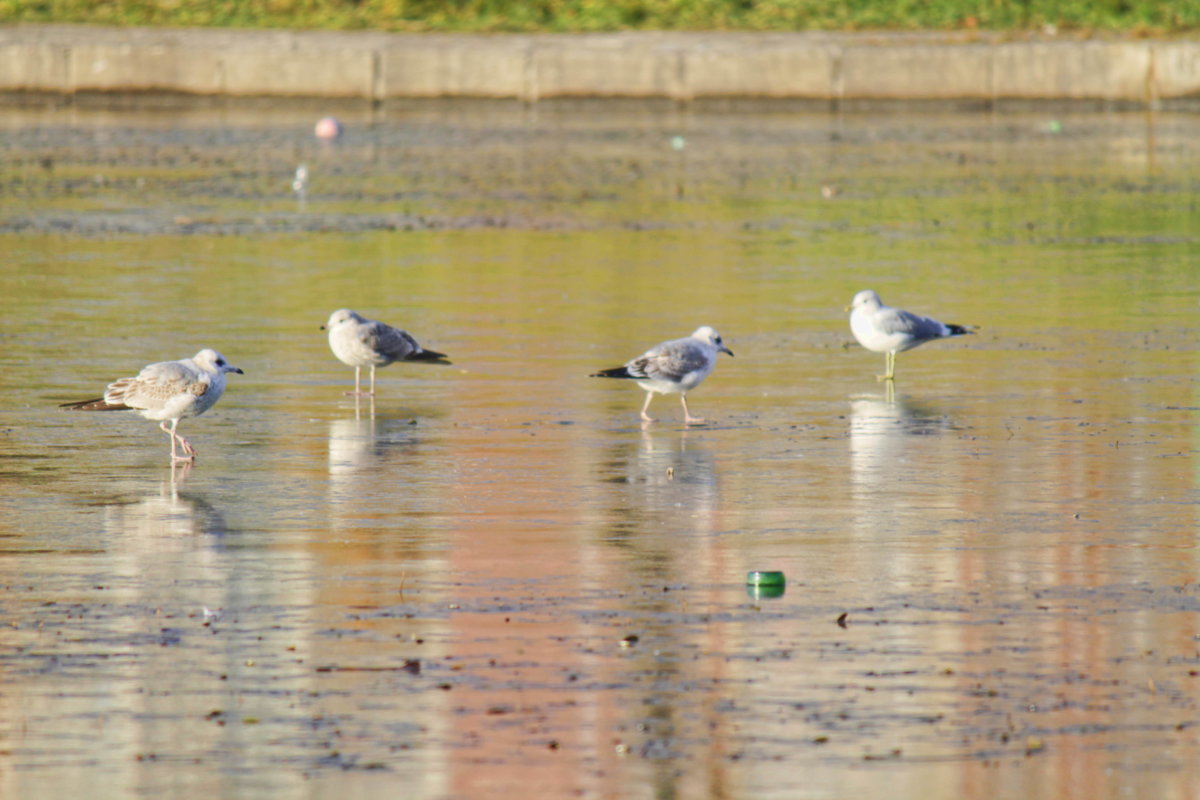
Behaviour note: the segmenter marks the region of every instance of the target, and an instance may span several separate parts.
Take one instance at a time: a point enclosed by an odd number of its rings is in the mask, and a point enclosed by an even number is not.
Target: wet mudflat
[[[1197,584],[1198,118],[1182,115],[822,114],[785,109],[459,103],[402,106],[344,118],[348,133],[331,147],[316,144],[306,109],[128,111],[14,109],[3,118],[0,295],[4,405],[0,412],[0,778],[5,796],[460,797],[1194,797],[1200,789],[1200,588]],[[58,410],[152,361],[189,355],[213,346],[242,368],[215,409],[179,426],[200,452],[195,466],[170,468],[166,437],[145,419]],[[676,398],[656,399],[657,424],[640,425],[638,388],[585,377],[704,324],[717,326],[734,352],[688,400],[709,424],[685,428]],[[455,364],[381,369],[375,401],[344,398],[354,372],[333,359],[319,326],[342,305],[405,327]],[[843,306],[863,287],[893,304],[979,328],[975,335],[899,354],[894,391],[875,381],[885,358],[852,345]],[[746,590],[748,570],[783,570],[788,580],[780,597]]]

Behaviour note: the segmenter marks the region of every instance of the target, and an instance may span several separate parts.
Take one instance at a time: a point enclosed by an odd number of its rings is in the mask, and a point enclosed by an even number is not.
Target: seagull
[[[160,428],[171,437],[172,461],[195,461],[196,451],[187,440],[176,432],[179,419],[200,415],[213,406],[224,393],[227,373],[245,374],[240,368],[230,365],[218,351],[206,347],[191,358],[154,363],[144,367],[136,377],[121,378],[108,385],[102,398],[62,404],[62,408],[85,411],[104,411],[135,410],[148,419],[161,421]],[[177,455],[177,441],[185,455]]]
[[[299,196],[303,196],[306,194],[309,175],[307,166],[302,163],[296,168],[292,185],[293,191]]]
[[[375,367],[383,367],[397,361],[416,361],[443,364],[451,364],[447,356],[439,352],[423,349],[409,333],[380,322],[367,319],[350,309],[340,309],[332,313],[326,325],[322,326],[322,330],[328,330],[329,344],[335,356],[344,363],[355,368],[355,390],[344,394],[355,396],[375,396]],[[360,388],[360,369],[370,366],[370,392],[362,392]]]
[[[700,384],[714,369],[719,351],[733,356],[733,352],[725,346],[719,333],[711,326],[701,326],[691,336],[661,343],[620,367],[602,370],[589,376],[635,380],[648,394],[641,411],[641,418],[649,423],[655,420],[646,413],[654,394],[680,393],[686,425],[704,423],[704,418],[691,416],[686,401],[686,394]]]
[[[846,310],[851,311],[850,324],[854,336],[863,347],[872,351],[885,353],[885,375],[877,376],[879,380],[894,380],[896,354],[916,347],[926,342],[938,339],[970,334],[971,330],[961,325],[943,323],[934,319],[884,305],[876,292],[872,290],[864,290],[857,293]]]

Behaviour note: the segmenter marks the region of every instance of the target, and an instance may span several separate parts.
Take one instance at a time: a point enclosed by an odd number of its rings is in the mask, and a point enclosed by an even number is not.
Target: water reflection
[[[599,477],[611,487],[604,513],[607,544],[616,548],[620,565],[611,575],[611,582],[633,600],[621,612],[629,617],[621,632],[634,637],[606,680],[623,687],[614,716],[623,722],[614,741],[618,754],[627,752],[645,761],[641,778],[660,796],[706,796],[729,780],[724,759],[730,741],[716,726],[715,696],[695,702],[700,688],[724,680],[728,667],[696,658],[696,653],[725,651],[728,632],[709,625],[693,608],[707,608],[728,601],[722,585],[730,579],[730,553],[716,534],[722,524],[722,479],[713,432],[692,429],[672,430],[644,426],[636,434],[607,441],[605,456],[598,465]],[[687,774],[674,768],[679,757],[713,765],[702,775]],[[680,592],[688,586],[703,586],[697,595]]]
[[[688,113],[687,163],[672,175],[660,117],[487,108],[457,116],[416,108],[318,156],[310,143],[243,127],[231,142],[224,117],[203,129],[164,124],[142,135],[149,146],[76,146],[80,128],[52,122],[13,133],[15,189],[7,195],[11,267],[0,279],[10,345],[3,354],[11,402],[3,408],[4,605],[0,796],[61,796],[120,772],[103,795],[192,793],[234,797],[389,796],[402,783],[411,797],[638,794],[717,797],[917,794],[949,799],[1004,779],[1007,795],[1045,797],[1066,777],[1100,795],[1113,776],[1147,796],[1195,796],[1195,707],[1185,691],[1195,659],[1196,403],[1179,355],[1195,352],[1195,118],[1175,117],[1156,146],[1170,181],[1123,165],[1144,152],[1119,115],[1094,118],[1088,135],[1032,137],[997,119]],[[116,432],[84,437],[41,409],[108,352],[171,340],[181,348],[207,327],[272,368],[221,407],[229,439],[196,471],[164,472],[144,447],[114,448]],[[761,342],[789,341],[779,358],[745,360],[717,388],[722,410],[754,426],[612,430],[581,384],[605,337],[628,338],[706,308]],[[473,363],[453,388],[434,375],[399,399],[334,404],[339,370],[309,323],[330,298],[393,303],[418,325],[436,324]],[[846,336],[839,308],[851,286],[887,284],[904,293],[938,292],[989,331],[968,351],[943,349],[900,398],[806,345]],[[786,569],[789,590],[777,603],[748,603],[743,583],[747,569]],[[287,180],[306,162],[307,212]],[[932,386],[958,386],[969,373],[971,394],[950,399]],[[809,189],[818,179],[837,182],[835,203]],[[865,754],[904,754],[857,770]]]
[[[897,396],[892,385],[888,384],[884,394],[858,397],[851,400],[850,433],[852,464],[857,475],[886,470],[894,459],[903,458],[907,437],[935,435],[954,427],[948,415],[926,400],[916,401],[904,395]]]
[[[329,476],[333,487],[349,488],[357,474],[367,473],[381,461],[388,446],[396,445],[396,441],[381,437],[379,432],[385,421],[376,418],[375,397],[354,396],[354,417],[332,420],[329,425],[328,448]],[[333,497],[341,497],[340,493],[334,492]]]
[[[954,428],[948,415],[926,400],[917,401],[896,393],[890,382],[883,394],[852,398],[849,430],[851,483],[861,529],[865,531],[889,527],[898,508],[907,505],[910,492],[951,490],[951,485],[943,485],[949,468],[940,459],[941,447],[928,448],[921,437],[935,437]]]
[[[709,519],[715,510],[718,491],[718,476],[714,458],[707,441],[689,431],[656,431],[644,425],[637,440],[621,440],[610,443],[608,456],[603,465],[607,480],[628,485],[627,495],[636,494],[636,498],[626,496],[625,510],[636,508],[654,515],[687,514],[696,518]]]
[[[720,484],[715,458],[703,433],[685,430],[657,430],[643,428],[636,438],[616,439],[609,443],[607,455],[600,464],[601,478],[617,489],[607,497],[609,506],[604,512],[609,541],[637,554],[628,562],[639,580],[667,581],[696,579],[707,571],[705,554],[715,543],[711,535],[718,527]],[[686,559],[679,558],[681,546],[689,553]]]
[[[104,529],[117,540],[130,539],[139,551],[158,549],[173,541],[183,540],[188,548],[196,546],[196,536],[222,537],[227,533],[228,527],[222,513],[205,498],[196,493],[182,492],[193,466],[189,461],[170,467],[169,476],[160,483],[158,490],[133,503],[115,502],[105,506]]]
[[[366,405],[365,412],[360,398],[355,398],[355,417],[330,420],[328,442],[328,466],[332,499],[347,499],[355,495],[374,493],[370,483],[382,474],[381,466],[389,460],[390,453],[411,449],[416,442],[397,431],[398,424],[410,427],[409,423],[377,417],[373,398]]]

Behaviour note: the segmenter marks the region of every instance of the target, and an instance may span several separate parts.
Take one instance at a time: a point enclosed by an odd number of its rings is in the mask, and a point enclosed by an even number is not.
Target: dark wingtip
[[[635,376],[630,375],[626,367],[625,366],[603,370],[589,375],[589,377],[614,378],[631,378]]]
[[[452,364],[447,355],[434,351],[424,349],[404,359],[410,361],[420,361],[435,364],[448,365]]]
[[[953,336],[973,334],[977,326],[969,326],[971,327],[955,324],[947,324],[946,327]]]

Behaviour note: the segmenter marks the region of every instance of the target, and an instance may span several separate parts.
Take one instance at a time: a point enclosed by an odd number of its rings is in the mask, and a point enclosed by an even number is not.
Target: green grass
[[[0,24],[23,22],[62,22],[125,25],[408,31],[521,31],[588,32],[628,30],[740,30],[773,31],[832,30],[1037,30],[1052,25],[1063,31],[1118,31],[1150,36],[1200,30],[1200,0],[531,0],[208,0],[0,0]]]

